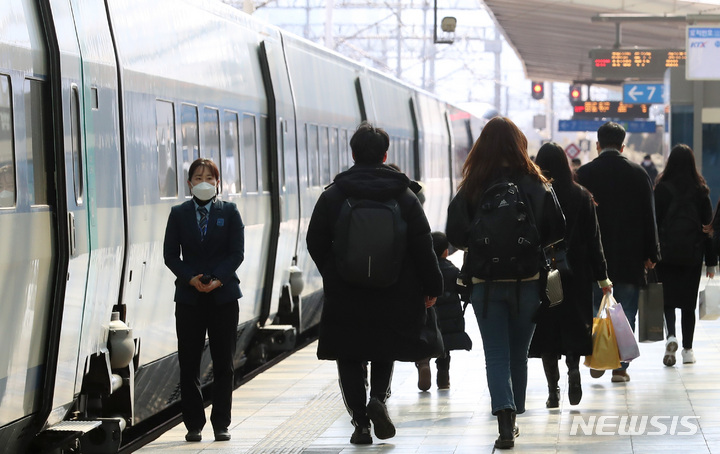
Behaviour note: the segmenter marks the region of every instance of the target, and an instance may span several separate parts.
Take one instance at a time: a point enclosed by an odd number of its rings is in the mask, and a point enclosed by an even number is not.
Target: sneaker
[[[605,370],[602,370],[590,369],[590,374],[592,378],[599,378],[603,376],[605,372]]]
[[[386,439],[394,437],[396,433],[396,429],[389,416],[385,404],[375,397],[372,397],[367,406],[367,415],[373,423],[374,432],[376,437],[380,439]]]
[[[372,444],[373,441],[371,436],[369,427],[360,426],[356,426],[354,431],[350,439],[350,443],[355,444]]]
[[[450,388],[449,371],[443,370],[438,370],[437,372],[437,376],[436,380],[438,389],[442,389],[441,390]]]
[[[626,370],[620,369],[618,370],[613,370],[612,375],[611,381],[617,383],[625,382],[629,382],[630,381],[630,377],[627,372]]]
[[[693,349],[683,349],[681,353],[683,361],[683,364],[691,364],[696,362],[696,360],[694,354]]]
[[[666,343],[666,348],[665,353],[663,359],[663,364],[666,366],[671,367],[675,365],[676,361],[675,353],[678,349],[678,344],[677,340],[675,336],[668,336]]]
[[[426,391],[430,389],[431,385],[431,371],[428,359],[423,361],[416,362],[416,366],[418,370],[418,388],[422,391]]]

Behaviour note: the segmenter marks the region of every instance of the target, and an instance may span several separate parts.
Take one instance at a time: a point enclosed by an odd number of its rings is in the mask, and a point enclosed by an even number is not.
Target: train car
[[[390,159],[427,188],[427,213],[433,229],[444,229],[446,207],[453,192],[453,105],[212,0],[6,0],[0,4],[0,145],[0,280],[3,290],[0,323],[6,347],[0,352],[0,452],[117,452],[128,430],[176,407],[180,400],[174,324],[173,276],[164,265],[161,247],[170,208],[190,198],[186,173],[192,160],[206,156],[218,163],[221,173],[221,198],[237,204],[246,225],[245,261],[239,269],[242,290],[235,365],[240,375],[275,352],[291,349],[297,337],[313,331],[322,308],[322,281],[305,248],[305,231],[316,200],[335,175],[353,164],[348,141],[358,123],[366,119],[386,128],[392,137]],[[202,363],[203,386],[212,386],[211,362],[207,350]]]

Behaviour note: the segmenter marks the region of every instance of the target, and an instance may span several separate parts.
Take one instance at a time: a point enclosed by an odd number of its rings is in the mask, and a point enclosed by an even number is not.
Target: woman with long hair
[[[527,154],[527,138],[509,118],[495,117],[488,122],[466,159],[459,189],[448,210],[447,236],[452,245],[467,252],[461,273],[464,282],[471,287],[471,299],[482,337],[486,363],[487,381],[491,398],[492,414],[497,416],[499,435],[494,446],[499,449],[511,448],[519,432],[515,424],[515,416],[524,412],[527,380],[527,358],[528,348],[535,327],[533,317],[541,302],[545,280],[543,248],[562,240],[565,226],[562,212],[548,181]],[[504,235],[511,235],[514,226],[503,224],[499,232],[478,239],[479,229],[508,212],[517,213],[517,228],[526,228],[528,220],[532,230],[529,235],[510,237],[510,243],[525,243],[529,246],[526,251],[512,257],[488,256],[478,244],[492,244],[505,241]],[[510,266],[500,274],[495,264],[513,262],[524,265],[513,274]],[[488,200],[488,193],[495,193],[496,188],[507,188],[506,192]]]
[[[566,219],[566,232],[564,242],[555,249],[567,252],[563,266],[559,266],[564,297],[562,304],[554,307],[542,306],[536,317],[537,326],[530,346],[529,357],[541,357],[548,385],[549,396],[546,403],[547,408],[558,408],[560,398],[558,358],[565,354],[568,371],[568,397],[571,405],[577,405],[582,397],[582,391],[579,367],[580,356],[592,355],[593,280],[608,294],[612,285],[607,276],[607,269],[593,200],[591,195],[585,188],[573,181],[573,175],[563,148],[555,143],[545,143],[538,152],[535,162],[550,180]],[[555,254],[554,249],[549,255]]]
[[[678,342],[676,336],[676,308],[681,309],[682,355],[683,363],[694,363],[693,341],[695,325],[695,310],[704,257],[708,277],[714,277],[717,255],[713,253],[712,240],[707,232],[712,221],[712,206],[709,196],[709,189],[704,179],[697,171],[693,150],[686,144],[678,144],[673,147],[664,170],[658,177],[654,192],[655,196],[655,204],[661,249],[661,260],[656,267],[659,279],[663,284],[664,310],[667,334],[666,345],[663,362],[667,366],[673,366],[676,362],[675,353],[678,349]]]

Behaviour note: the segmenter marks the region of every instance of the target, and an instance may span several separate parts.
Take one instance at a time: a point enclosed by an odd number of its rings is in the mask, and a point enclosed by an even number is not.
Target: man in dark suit
[[[621,303],[633,331],[637,313],[640,287],[644,280],[644,268],[652,268],[660,259],[655,216],[652,184],[645,170],[639,165],[630,161],[621,154],[624,150],[625,130],[621,125],[608,121],[598,129],[597,158],[577,170],[577,181],[591,192],[597,205],[597,216],[610,279],[613,283],[613,296]],[[612,382],[627,382],[630,378],[626,370],[629,363],[622,363],[622,368],[613,371]],[[603,294],[599,288],[595,288],[594,306],[597,313]],[[602,375],[604,371],[591,370],[591,375],[596,378]]]
[[[201,431],[206,421],[200,382],[200,365],[207,332],[213,365],[213,404],[211,419],[216,441],[230,440],[229,430],[234,376],[233,366],[238,322],[238,299],[242,296],[236,271],[244,259],[244,226],[236,205],[216,199],[219,176],[218,167],[210,160],[201,158],[193,162],[189,170],[189,185],[194,199],[173,207],[169,216],[164,243],[164,258],[166,266],[175,274],[176,329],[177,333],[183,420],[188,431],[186,441],[202,441]]]

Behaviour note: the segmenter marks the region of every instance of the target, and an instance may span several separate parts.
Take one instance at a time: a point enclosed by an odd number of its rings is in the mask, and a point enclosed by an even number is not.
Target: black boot
[[[579,357],[572,355],[568,355],[566,358],[566,363],[568,367],[568,397],[571,405],[576,405],[580,403],[582,396],[581,376],[579,370]]]
[[[548,398],[546,401],[546,408],[553,409],[559,407],[560,393],[560,388],[558,387],[553,388],[549,386],[548,391]]]
[[[498,422],[499,436],[494,445],[498,449],[508,449],[514,447],[515,432],[513,418],[515,412],[511,409],[504,409],[497,412],[496,414]]]
[[[543,366],[548,385],[548,398],[546,402],[546,408],[559,408],[560,390],[558,386],[559,378],[558,359],[554,356],[547,356],[543,355],[542,358]]]

